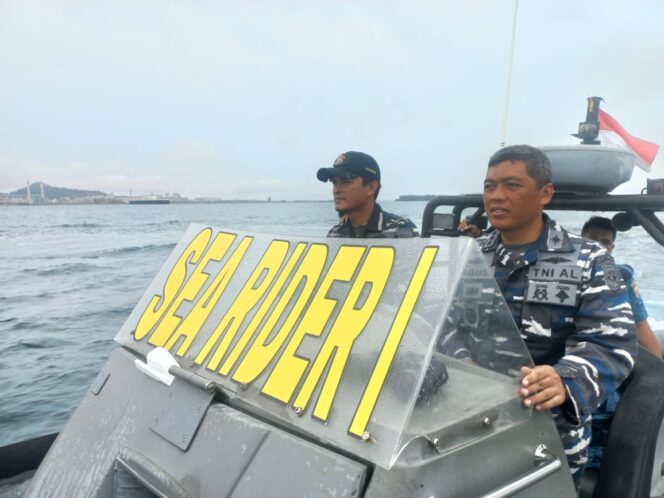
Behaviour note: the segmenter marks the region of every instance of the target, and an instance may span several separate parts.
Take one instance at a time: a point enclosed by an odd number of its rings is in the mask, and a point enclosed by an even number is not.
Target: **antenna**
[[[509,107],[511,94],[511,87],[515,46],[517,27],[518,14],[519,0],[515,0],[511,41],[507,80],[506,90],[505,105],[503,115],[503,122],[500,147],[504,147],[506,143],[506,139],[508,122]]]

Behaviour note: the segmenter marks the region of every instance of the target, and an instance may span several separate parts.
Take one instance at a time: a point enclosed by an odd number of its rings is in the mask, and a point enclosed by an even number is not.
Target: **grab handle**
[[[529,471],[498,489],[487,494],[482,498],[501,498],[510,496],[532,485],[559,470],[562,465],[560,459],[550,452],[544,444],[540,444],[535,451],[534,460],[535,468]]]

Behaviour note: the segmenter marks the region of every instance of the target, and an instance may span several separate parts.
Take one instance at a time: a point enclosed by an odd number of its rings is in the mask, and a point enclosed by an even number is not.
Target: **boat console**
[[[533,363],[475,241],[468,238],[380,240],[313,239],[241,233],[192,224],[117,335],[118,346],[53,445],[28,487],[25,496],[131,496],[122,490],[161,496],[459,496],[505,496],[522,491],[541,497],[575,496],[562,445],[550,415],[523,407],[518,391],[521,366]]]

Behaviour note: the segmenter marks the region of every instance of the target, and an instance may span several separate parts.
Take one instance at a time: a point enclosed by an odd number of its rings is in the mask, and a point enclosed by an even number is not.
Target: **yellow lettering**
[[[194,300],[208,279],[210,275],[204,271],[205,265],[211,260],[220,260],[227,251],[230,245],[237,236],[221,232],[216,237],[206,257],[199,263],[184,287],[171,306],[164,318],[150,338],[148,342],[156,346],[170,348],[174,342],[165,345],[184,317],[179,317],[176,313],[184,301],[190,302]],[[200,299],[204,302],[208,301],[210,295],[218,289],[221,293],[235,271],[252,240],[250,237],[244,237],[215,277]]]
[[[307,243],[299,243],[295,248],[284,268],[279,275],[274,285],[270,290],[266,298],[243,333],[219,371],[220,374],[226,376],[230,371],[247,344],[285,284],[290,275],[303,252]]]
[[[274,309],[236,370],[232,378],[236,382],[246,384],[253,382],[262,372],[274,357],[294,327],[297,320],[314,290],[327,258],[328,248],[323,244],[312,244],[297,269]],[[302,286],[300,292],[288,315],[279,329],[272,339],[268,341],[268,337],[297,291]]]
[[[313,412],[313,416],[323,421],[327,420],[330,409],[353,344],[371,317],[383,292],[391,271],[394,259],[394,247],[372,247],[369,252],[327,337],[308,374],[306,379],[292,406],[304,410],[323,372],[330,361],[332,361]],[[368,294],[361,303],[363,291],[369,285]]]
[[[341,246],[334,260],[326,274],[310,305],[279,360],[264,385],[261,392],[283,402],[288,403],[303,374],[309,363],[307,359],[297,357],[295,354],[305,335],[320,336],[334,309],[338,300],[326,298],[333,281],[350,281],[366,248],[355,246]]]
[[[191,263],[196,264],[203,253],[212,233],[212,229],[206,228],[197,234],[187,246],[172,268],[166,280],[163,290],[163,297],[157,294],[153,296],[138,322],[135,330],[134,337],[137,341],[143,339],[154,327],[161,318],[180,291],[185,280],[187,272],[187,263]]]
[[[217,277],[222,273],[222,278],[217,278],[214,282],[205,292],[182,322],[175,333],[170,338],[166,344],[165,349],[171,349],[181,337],[185,338],[175,354],[182,357],[187,351],[200,330],[203,324],[216,305],[229,281],[247,250],[251,240],[247,240],[246,245],[242,245],[243,240],[228,262],[223,266]]]
[[[358,437],[362,437],[365,431],[388,372],[427,277],[438,251],[438,247],[426,247],[423,251],[387,337],[363,395],[348,430],[349,433]]]
[[[254,269],[251,275],[238,294],[232,305],[216,327],[212,334],[198,355],[195,361],[198,365],[202,363],[218,340],[223,335],[221,342],[207,366],[211,370],[215,370],[218,366],[229,345],[235,336],[249,310],[255,306],[275,277],[288,251],[289,242],[274,240],[270,245]]]

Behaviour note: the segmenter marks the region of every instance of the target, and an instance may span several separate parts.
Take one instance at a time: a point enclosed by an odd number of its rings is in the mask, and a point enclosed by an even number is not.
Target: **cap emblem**
[[[334,166],[338,166],[343,163],[346,159],[346,156],[343,154],[337,157],[337,158],[334,162]]]

